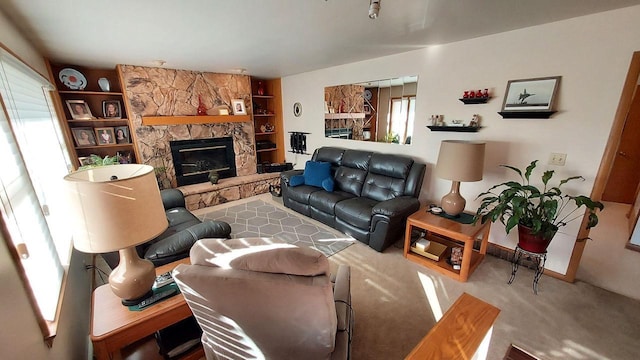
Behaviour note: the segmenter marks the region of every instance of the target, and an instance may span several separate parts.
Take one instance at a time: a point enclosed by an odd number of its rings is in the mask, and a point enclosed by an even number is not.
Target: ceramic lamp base
[[[111,288],[115,295],[127,302],[133,302],[138,303],[148,295],[155,279],[155,266],[148,260],[140,258],[137,253],[135,247],[130,247],[125,249],[119,250],[120,258],[120,263],[112,272],[109,277],[109,283]]]
[[[441,199],[441,207],[446,214],[450,216],[457,216],[463,212],[465,208],[466,204],[466,200],[459,194],[459,190],[460,182],[456,181],[452,181],[452,186],[450,192]]]

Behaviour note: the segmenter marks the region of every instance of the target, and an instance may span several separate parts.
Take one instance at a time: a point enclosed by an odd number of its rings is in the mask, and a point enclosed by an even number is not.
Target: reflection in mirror
[[[325,137],[369,141],[405,144],[410,144],[413,130],[417,84],[417,76],[406,76],[406,77],[335,86],[325,88]]]

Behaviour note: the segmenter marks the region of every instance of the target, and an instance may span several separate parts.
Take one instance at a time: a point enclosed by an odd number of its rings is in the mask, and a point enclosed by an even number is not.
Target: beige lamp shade
[[[484,163],[485,143],[456,140],[445,140],[442,141],[435,171],[435,175],[441,178],[451,180],[452,184],[450,192],[444,196],[441,201],[441,207],[445,213],[451,216],[459,216],[464,210],[466,205],[466,201],[460,194],[460,182],[470,182],[482,180]]]
[[[443,140],[441,144],[440,150],[435,171],[435,175],[441,178],[461,182],[472,182],[482,180],[483,176],[485,146],[485,142],[479,142],[456,140]]]
[[[67,175],[64,179],[68,185],[73,233],[74,247],[82,252],[93,253],[102,253],[116,251],[143,243],[159,235],[167,228],[168,224],[153,167],[139,164],[123,164],[92,168]]]

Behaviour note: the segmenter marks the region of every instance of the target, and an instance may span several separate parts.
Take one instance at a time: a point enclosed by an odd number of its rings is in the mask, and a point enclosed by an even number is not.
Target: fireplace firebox
[[[170,141],[170,145],[176,176],[178,186],[207,182],[209,173],[214,169],[218,174],[220,179],[232,177],[236,176],[235,155],[233,147],[233,140],[230,136],[220,138],[212,138],[192,140],[186,140]]]

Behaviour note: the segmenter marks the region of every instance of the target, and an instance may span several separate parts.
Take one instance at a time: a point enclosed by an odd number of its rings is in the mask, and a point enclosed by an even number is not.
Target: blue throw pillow
[[[304,176],[302,175],[293,175],[289,180],[289,186],[294,187],[301,185],[303,185],[305,182]]]
[[[333,192],[334,188],[334,181],[330,176],[322,181],[322,188],[328,192]]]
[[[325,162],[307,161],[305,167],[304,174],[303,172],[305,186],[307,185],[319,187],[323,187],[323,181],[328,178],[331,179],[331,163]]]

